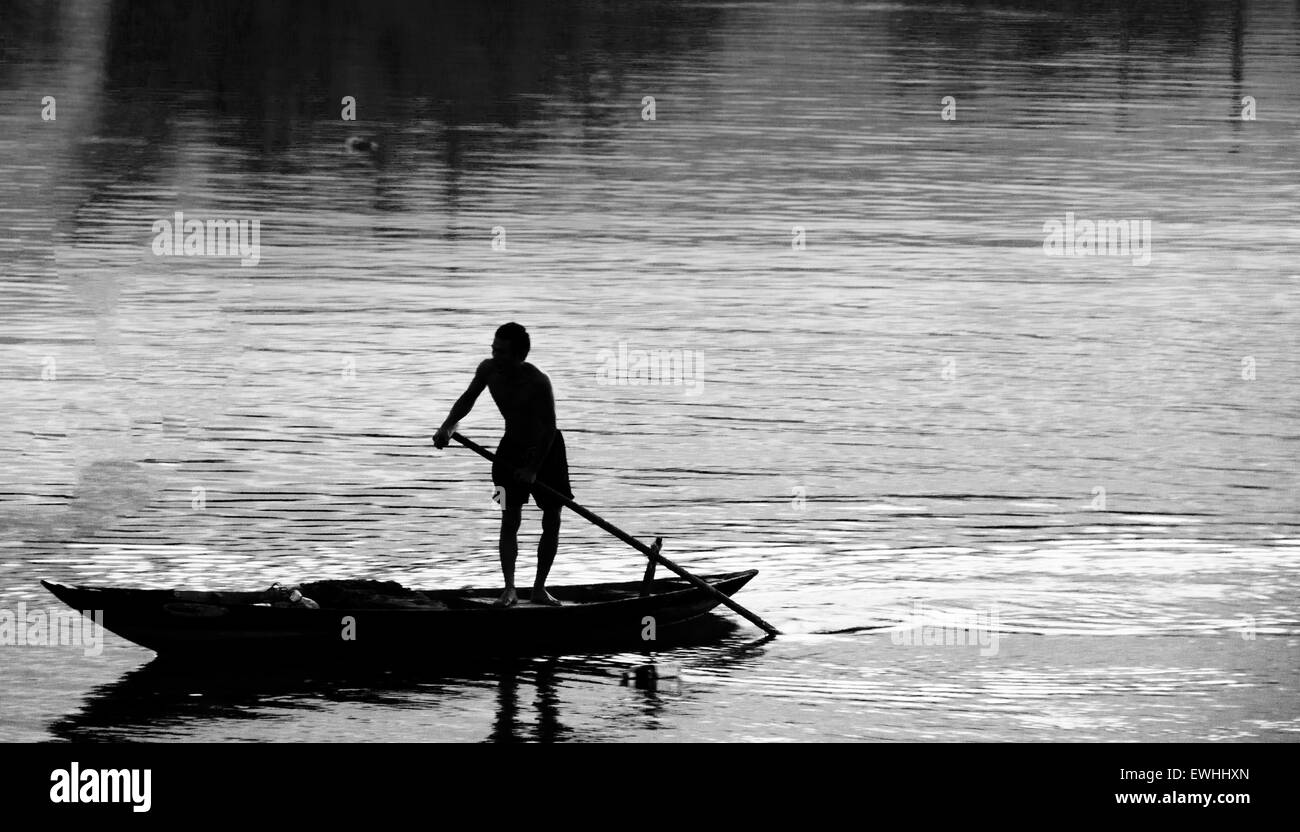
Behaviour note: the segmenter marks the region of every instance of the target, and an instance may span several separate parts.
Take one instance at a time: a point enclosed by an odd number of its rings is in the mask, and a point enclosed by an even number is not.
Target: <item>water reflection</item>
[[[267,721],[266,731],[275,731],[273,723],[300,711],[330,711],[345,705],[376,705],[391,708],[416,708],[424,697],[442,699],[466,696],[495,680],[504,687],[516,688],[528,665],[514,661],[473,663],[424,671],[367,666],[310,671],[299,668],[206,667],[157,659],[114,682],[92,689],[80,710],[53,723],[49,731],[58,738],[74,741],[94,741],[156,737],[208,736],[211,730],[221,734],[225,722]],[[364,736],[349,736],[345,725],[332,739],[346,741],[365,740]],[[538,688],[554,683],[539,673]],[[241,727],[234,735],[249,738],[249,732]],[[438,739],[427,735],[416,739]]]
[[[71,4],[60,20],[37,2],[20,15],[16,43],[35,54],[57,54],[97,80],[87,97],[103,105],[93,118],[70,112],[81,132],[102,140],[77,147],[78,168],[93,176],[107,165],[117,174],[132,167],[148,182],[145,166],[173,162],[165,148],[202,136],[224,151],[225,162],[256,173],[294,176],[309,169],[302,152],[321,141],[320,125],[331,125],[330,144],[336,148],[358,131],[380,144],[372,161],[391,178],[433,157],[453,172],[511,160],[532,151],[538,138],[515,127],[554,118],[555,101],[567,102],[566,113],[594,126],[609,125],[620,108],[635,113],[643,91],[627,89],[626,66],[652,68],[693,61],[713,48],[712,34],[724,14],[720,7],[666,2],[635,4],[575,2],[540,3],[451,0],[427,4],[398,2],[256,3],[205,2],[182,6],[157,1],[113,4],[103,23],[84,4]],[[77,47],[70,39],[79,35],[104,38],[99,50]],[[455,204],[460,184],[452,175],[443,195]],[[343,121],[345,95],[355,101],[355,121]]]
[[[211,665],[157,659],[89,692],[79,710],[54,721],[47,730],[60,740],[85,741],[198,738],[209,739],[283,739],[292,732],[284,723],[318,713],[325,721],[320,739],[347,741],[402,738],[428,741],[473,739],[476,719],[485,726],[482,737],[491,742],[547,742],[601,739],[619,735],[630,726],[653,731],[683,692],[678,681],[684,665],[724,674],[759,658],[771,637],[744,641],[736,624],[719,616],[709,616],[689,638],[640,653],[596,653],[567,656],[470,658],[425,663],[326,665]],[[370,705],[388,709],[395,715],[387,733],[377,737],[358,728],[346,714]],[[577,709],[587,718],[592,696],[616,707],[605,723],[578,730],[565,722],[566,709]],[[427,717],[418,728],[404,727],[403,710]],[[632,687],[636,695],[612,697],[608,690]]]
[[[520,666],[513,662],[498,672],[497,693],[497,712],[488,741],[503,743],[527,741],[552,742],[571,738],[572,730],[560,722],[559,698],[556,687],[559,662],[555,659],[548,659],[535,666],[530,685],[533,695],[532,705],[536,712],[536,721],[531,725],[521,720],[519,712]]]

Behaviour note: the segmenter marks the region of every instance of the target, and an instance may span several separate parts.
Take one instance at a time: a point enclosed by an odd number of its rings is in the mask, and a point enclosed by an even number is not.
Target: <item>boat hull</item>
[[[42,581],[46,588],[67,605],[87,615],[98,615],[103,628],[170,659],[260,658],[280,661],[301,658],[385,658],[398,656],[539,654],[587,649],[655,648],[691,638],[691,625],[719,605],[719,598],[677,578],[655,581],[650,594],[642,596],[641,582],[554,587],[553,593],[568,603],[558,608],[525,603],[506,609],[492,606],[493,591],[481,590],[404,591],[400,598],[372,598],[360,604],[355,594],[323,599],[319,610],[251,602],[256,593],[211,593],[164,590],[77,587]],[[758,573],[754,570],[702,578],[729,597]],[[328,581],[301,587],[307,597],[330,596]]]

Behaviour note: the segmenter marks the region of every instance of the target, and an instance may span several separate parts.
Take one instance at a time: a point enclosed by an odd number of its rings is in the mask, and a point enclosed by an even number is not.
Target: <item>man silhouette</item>
[[[536,575],[530,600],[534,604],[557,605],[561,603],[546,590],[545,583],[557,552],[562,502],[536,484],[543,483],[572,499],[564,437],[556,427],[554,400],[550,379],[536,367],[524,361],[530,349],[530,337],[524,327],[512,321],[497,328],[492,345],[492,357],[480,363],[467,390],[459,398],[432,440],[438,449],[445,448],[458,422],[468,415],[482,391],[487,387],[507,424],[492,469],[493,483],[505,492],[499,543],[505,588],[496,605],[512,606],[519,602],[514,581],[518,531],[522,510],[530,493],[543,514]]]

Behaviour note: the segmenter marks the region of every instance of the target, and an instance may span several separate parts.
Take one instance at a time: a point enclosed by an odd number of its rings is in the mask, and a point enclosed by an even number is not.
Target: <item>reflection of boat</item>
[[[349,662],[327,668],[263,661],[246,668],[223,662],[214,664],[156,658],[89,692],[79,708],[54,720],[48,729],[55,738],[72,741],[284,741],[311,730],[313,739],[343,741],[432,740],[557,741],[576,737],[590,742],[626,738],[629,730],[652,731],[662,727],[675,699],[662,697],[654,686],[642,686],[633,697],[617,693],[621,675],[655,675],[654,666],[666,653],[654,648],[648,651],[572,653],[562,656],[451,656],[438,662],[416,664],[400,659],[391,663]],[[730,618],[708,613],[688,628],[697,647],[680,646],[671,653],[674,666],[704,667],[718,672],[753,661],[769,638],[737,642],[744,630]],[[339,717],[355,706],[384,709],[391,719],[358,721]]]
[[[496,659],[453,660],[422,667],[347,663],[322,674],[296,664],[257,663],[247,673],[228,663],[206,664],[157,658],[91,691],[79,709],[54,721],[48,728],[56,738],[78,742],[91,741],[174,740],[181,737],[218,739],[283,738],[278,729],[285,721],[309,719],[314,712],[334,712],[355,705],[393,709],[436,710],[445,704],[456,714],[456,704],[500,686],[545,688],[556,683],[548,669],[554,658],[505,657]],[[607,671],[602,663],[572,659],[564,666],[567,672],[593,675]],[[360,738],[342,728],[344,734],[324,736],[350,741]],[[465,729],[469,735],[482,735],[483,725],[472,724]],[[532,726],[519,726],[519,734],[526,738]]]
[[[168,657],[202,659],[263,657],[277,659],[324,656],[336,658],[407,657],[418,659],[437,654],[538,653],[602,647],[657,647],[691,638],[692,624],[719,604],[718,597],[676,578],[651,581],[553,587],[552,591],[566,603],[560,607],[528,604],[528,593],[521,591],[521,604],[506,609],[492,605],[498,590],[479,589],[418,591],[387,581],[324,581],[300,585],[301,593],[320,606],[316,609],[281,601],[265,592],[217,592],[77,587],[42,581],[57,598],[83,613],[99,612],[104,628]],[[726,597],[735,593],[758,573],[752,570],[703,578]]]

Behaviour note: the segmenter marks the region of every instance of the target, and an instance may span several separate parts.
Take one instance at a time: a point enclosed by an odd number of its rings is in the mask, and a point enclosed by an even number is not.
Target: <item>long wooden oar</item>
[[[655,548],[648,546],[544,483],[540,482],[533,483],[558,499],[571,510],[636,549],[650,559],[656,561],[697,587],[713,595],[723,604],[771,635],[780,635],[779,630],[708,583],[693,575],[663,555]],[[489,460],[495,460],[495,454],[454,431],[451,438]]]

